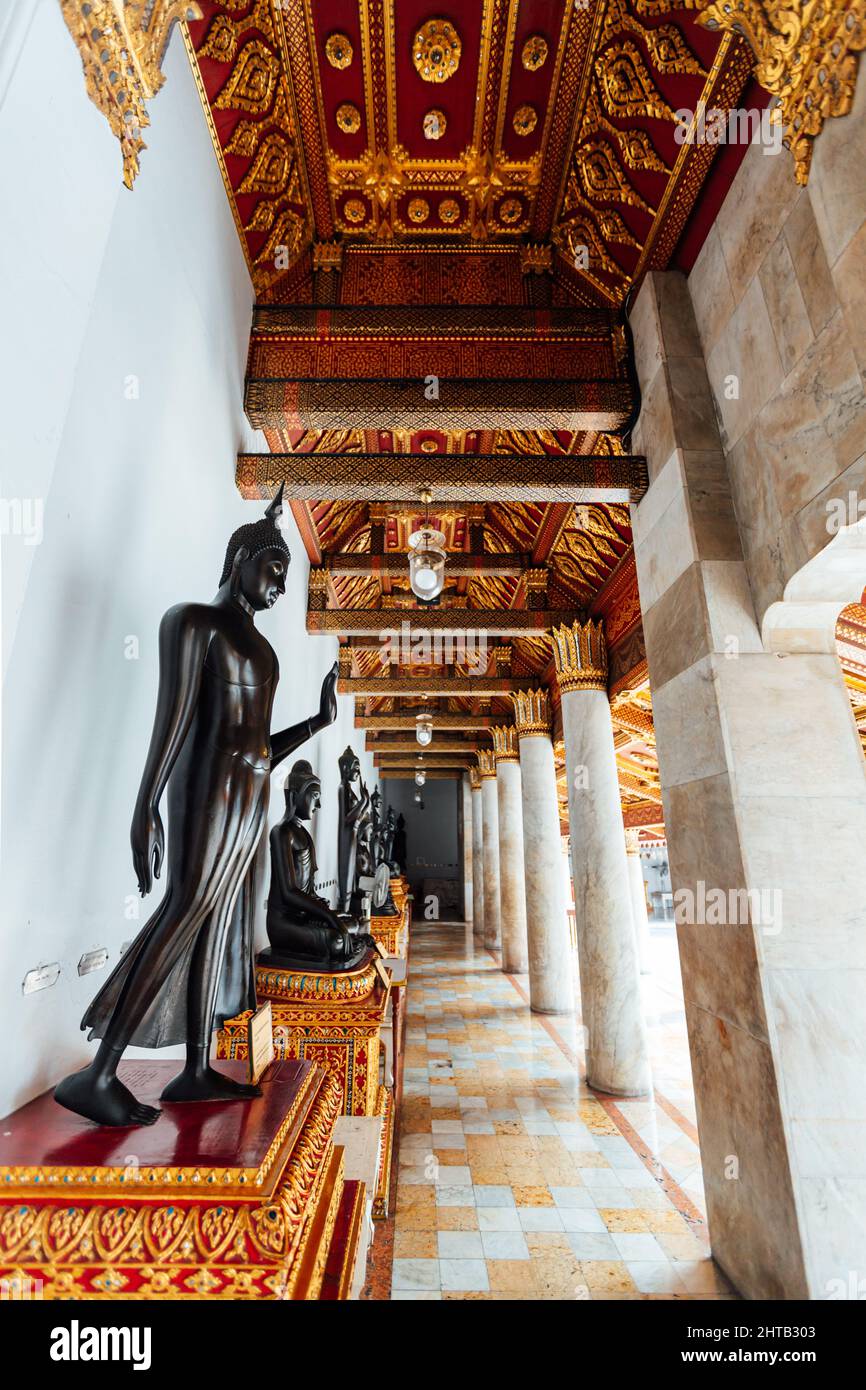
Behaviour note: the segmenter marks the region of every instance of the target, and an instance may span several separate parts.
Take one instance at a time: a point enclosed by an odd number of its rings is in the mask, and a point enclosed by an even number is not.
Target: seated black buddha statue
[[[326,900],[315,892],[314,884],[317,865],[313,838],[306,824],[320,806],[321,782],[307,761],[294,763],[285,785],[286,812],[270,833],[271,879],[267,907],[267,930],[271,948],[258,957],[263,964],[334,973],[356,968],[375,945],[374,939],[364,932],[356,919],[332,910]]]

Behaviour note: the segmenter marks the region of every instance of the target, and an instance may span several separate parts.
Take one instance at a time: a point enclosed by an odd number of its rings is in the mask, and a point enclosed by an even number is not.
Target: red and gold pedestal
[[[343,1151],[331,1137],[343,1102],[338,1079],[313,1062],[289,1061],[273,1064],[262,1080],[262,1097],[239,1103],[165,1104],[155,1125],[136,1129],[100,1128],[57,1106],[49,1092],[4,1120],[3,1165],[0,1169],[0,1281],[46,1299],[291,1300],[347,1298],[351,1288],[366,1198],[364,1185],[343,1180]],[[119,1075],[140,1099],[153,1104],[178,1068],[178,1062],[126,1062]],[[222,1063],[220,1069],[243,1080],[246,1069],[238,1063]]]
[[[343,1114],[368,1117],[376,1114],[380,1081],[380,1033],[388,998],[388,989],[382,984],[372,958],[353,971],[340,974],[300,971],[256,963],[256,992],[259,1005],[271,1001],[275,1052],[277,1058],[305,1058],[325,1066],[340,1081]],[[217,1037],[217,1057],[246,1060],[248,1012],[225,1022]]]
[[[259,1004],[271,1002],[275,1053],[278,1058],[302,1058],[324,1065],[339,1082],[342,1097],[341,1108],[346,1116],[383,1117],[383,1149],[377,1183],[377,1195],[382,1190],[383,1172],[386,1192],[393,1140],[394,1109],[380,1080],[381,1035],[390,993],[381,980],[372,957],[354,971],[336,974],[286,969],[259,961],[256,968],[256,991]],[[217,1037],[217,1057],[245,1060],[248,1054],[247,1032],[248,1012],[225,1022]]]
[[[398,910],[396,915],[372,915],[370,930],[373,937],[389,957],[405,956],[408,948],[409,903],[408,885],[405,879],[392,877],[391,884],[392,897]]]

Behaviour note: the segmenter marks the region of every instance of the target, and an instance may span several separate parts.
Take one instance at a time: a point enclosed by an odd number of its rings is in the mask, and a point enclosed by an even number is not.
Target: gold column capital
[[[596,690],[607,691],[608,667],[607,649],[604,631],[603,620],[583,622],[576,621],[569,627],[562,626],[552,630],[553,649],[560,690],[564,693],[575,690]]]
[[[480,790],[481,784],[481,778],[478,770],[474,768],[469,768],[469,774],[470,786],[472,791]]]
[[[540,736],[551,738],[552,720],[549,695],[546,689],[539,688],[531,691],[512,693],[511,698],[514,705],[516,730],[519,737]]]
[[[517,731],[514,725],[502,725],[491,728],[490,732],[492,736],[494,745],[493,755],[496,763],[510,761],[519,763],[519,753]]]
[[[478,760],[478,776],[482,781],[489,778],[495,778],[496,774],[496,768],[494,754],[492,750],[478,750],[476,755]]]

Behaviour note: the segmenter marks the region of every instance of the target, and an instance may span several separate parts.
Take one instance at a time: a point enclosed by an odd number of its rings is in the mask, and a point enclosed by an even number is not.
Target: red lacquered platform
[[[48,1092],[4,1120],[0,1135],[0,1277],[36,1289],[42,1298],[217,1298],[318,1299],[344,1197],[343,1155],[331,1136],[343,1103],[339,1081],[312,1061],[287,1060],[273,1064],[262,1080],[262,1096],[244,1102],[165,1104],[158,1122],[147,1128],[103,1129],[63,1109]],[[178,1062],[127,1062],[118,1073],[137,1097],[153,1104],[178,1068]],[[219,1069],[239,1080],[247,1075],[243,1063],[222,1062]],[[337,1287],[347,1288],[345,1272]],[[347,1234],[341,1222],[340,1245]]]

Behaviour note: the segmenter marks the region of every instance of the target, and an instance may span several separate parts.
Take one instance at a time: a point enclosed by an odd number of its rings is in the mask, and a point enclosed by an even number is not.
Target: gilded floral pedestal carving
[[[342,1100],[338,1079],[310,1062],[285,1062],[270,1068],[259,1099],[237,1104],[164,1104],[162,1116],[152,1128],[135,1131],[99,1128],[58,1107],[48,1092],[8,1118],[0,1180],[0,1281],[30,1297],[82,1300],[121,1299],[174,1300],[207,1299],[296,1300],[347,1297],[357,1252],[364,1184],[343,1182],[343,1150],[332,1139]],[[177,1062],[128,1062],[121,1065],[120,1078],[148,1100],[155,1099],[177,1068]]]

